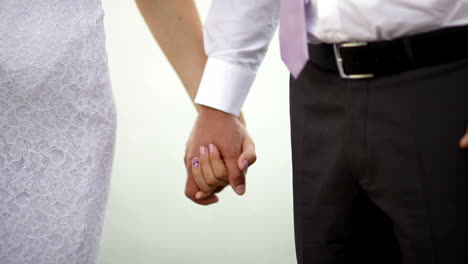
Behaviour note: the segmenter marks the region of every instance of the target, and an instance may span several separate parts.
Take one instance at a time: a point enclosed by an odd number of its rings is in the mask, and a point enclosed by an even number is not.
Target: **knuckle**
[[[208,193],[212,191],[212,188],[206,184],[207,185],[200,186],[200,190],[205,193]]]
[[[214,177],[210,177],[206,179],[206,182],[209,187],[214,187],[218,185],[219,184],[218,180]]]
[[[218,180],[225,181],[228,179],[228,175],[226,171],[227,170],[220,170],[220,171],[215,173],[215,176]]]

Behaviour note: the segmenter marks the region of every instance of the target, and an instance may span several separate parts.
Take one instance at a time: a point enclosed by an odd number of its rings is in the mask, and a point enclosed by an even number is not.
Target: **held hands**
[[[243,124],[234,116],[212,108],[206,107],[202,107],[186,146],[185,163],[187,171],[187,180],[185,193],[188,198],[199,204],[204,205],[215,203],[219,200],[216,194],[222,190],[225,186],[230,185],[237,194],[242,195],[246,192],[245,175],[247,168],[255,162],[256,158],[253,141],[248,134]]]
[[[242,195],[245,193],[245,174],[249,166],[255,163],[256,157],[254,144],[242,123],[235,117],[229,114],[207,107],[202,107],[196,122],[186,146],[185,161],[187,172],[187,178],[185,194],[188,198],[201,205],[207,205],[218,202],[217,193],[224,189],[227,185],[231,185],[237,194]],[[468,149],[468,127],[465,134],[460,140],[459,144],[461,149]]]

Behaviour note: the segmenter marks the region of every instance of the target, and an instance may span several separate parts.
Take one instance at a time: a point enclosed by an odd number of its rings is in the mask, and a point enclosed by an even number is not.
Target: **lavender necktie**
[[[293,76],[296,79],[304,67],[309,58],[307,46],[307,37],[305,11],[305,2],[310,0],[281,0],[280,13],[280,35],[281,57],[284,62]]]

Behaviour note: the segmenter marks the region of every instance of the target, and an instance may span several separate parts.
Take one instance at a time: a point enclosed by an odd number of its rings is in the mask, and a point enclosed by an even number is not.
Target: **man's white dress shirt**
[[[256,72],[264,57],[271,39],[277,27],[279,19],[279,0],[213,0],[204,28],[205,50],[209,56],[195,102],[204,105],[235,115],[239,114],[255,78]],[[361,41],[384,40],[391,39],[396,37],[429,31],[451,26],[464,25],[468,24],[468,0],[303,0],[306,7],[307,28],[310,41],[332,43]]]

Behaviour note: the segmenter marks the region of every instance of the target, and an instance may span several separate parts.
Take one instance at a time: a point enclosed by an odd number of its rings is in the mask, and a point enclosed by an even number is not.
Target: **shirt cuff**
[[[207,61],[202,79],[195,99],[195,103],[210,107],[238,116],[254,81],[256,74],[238,65],[212,57],[210,57]]]

